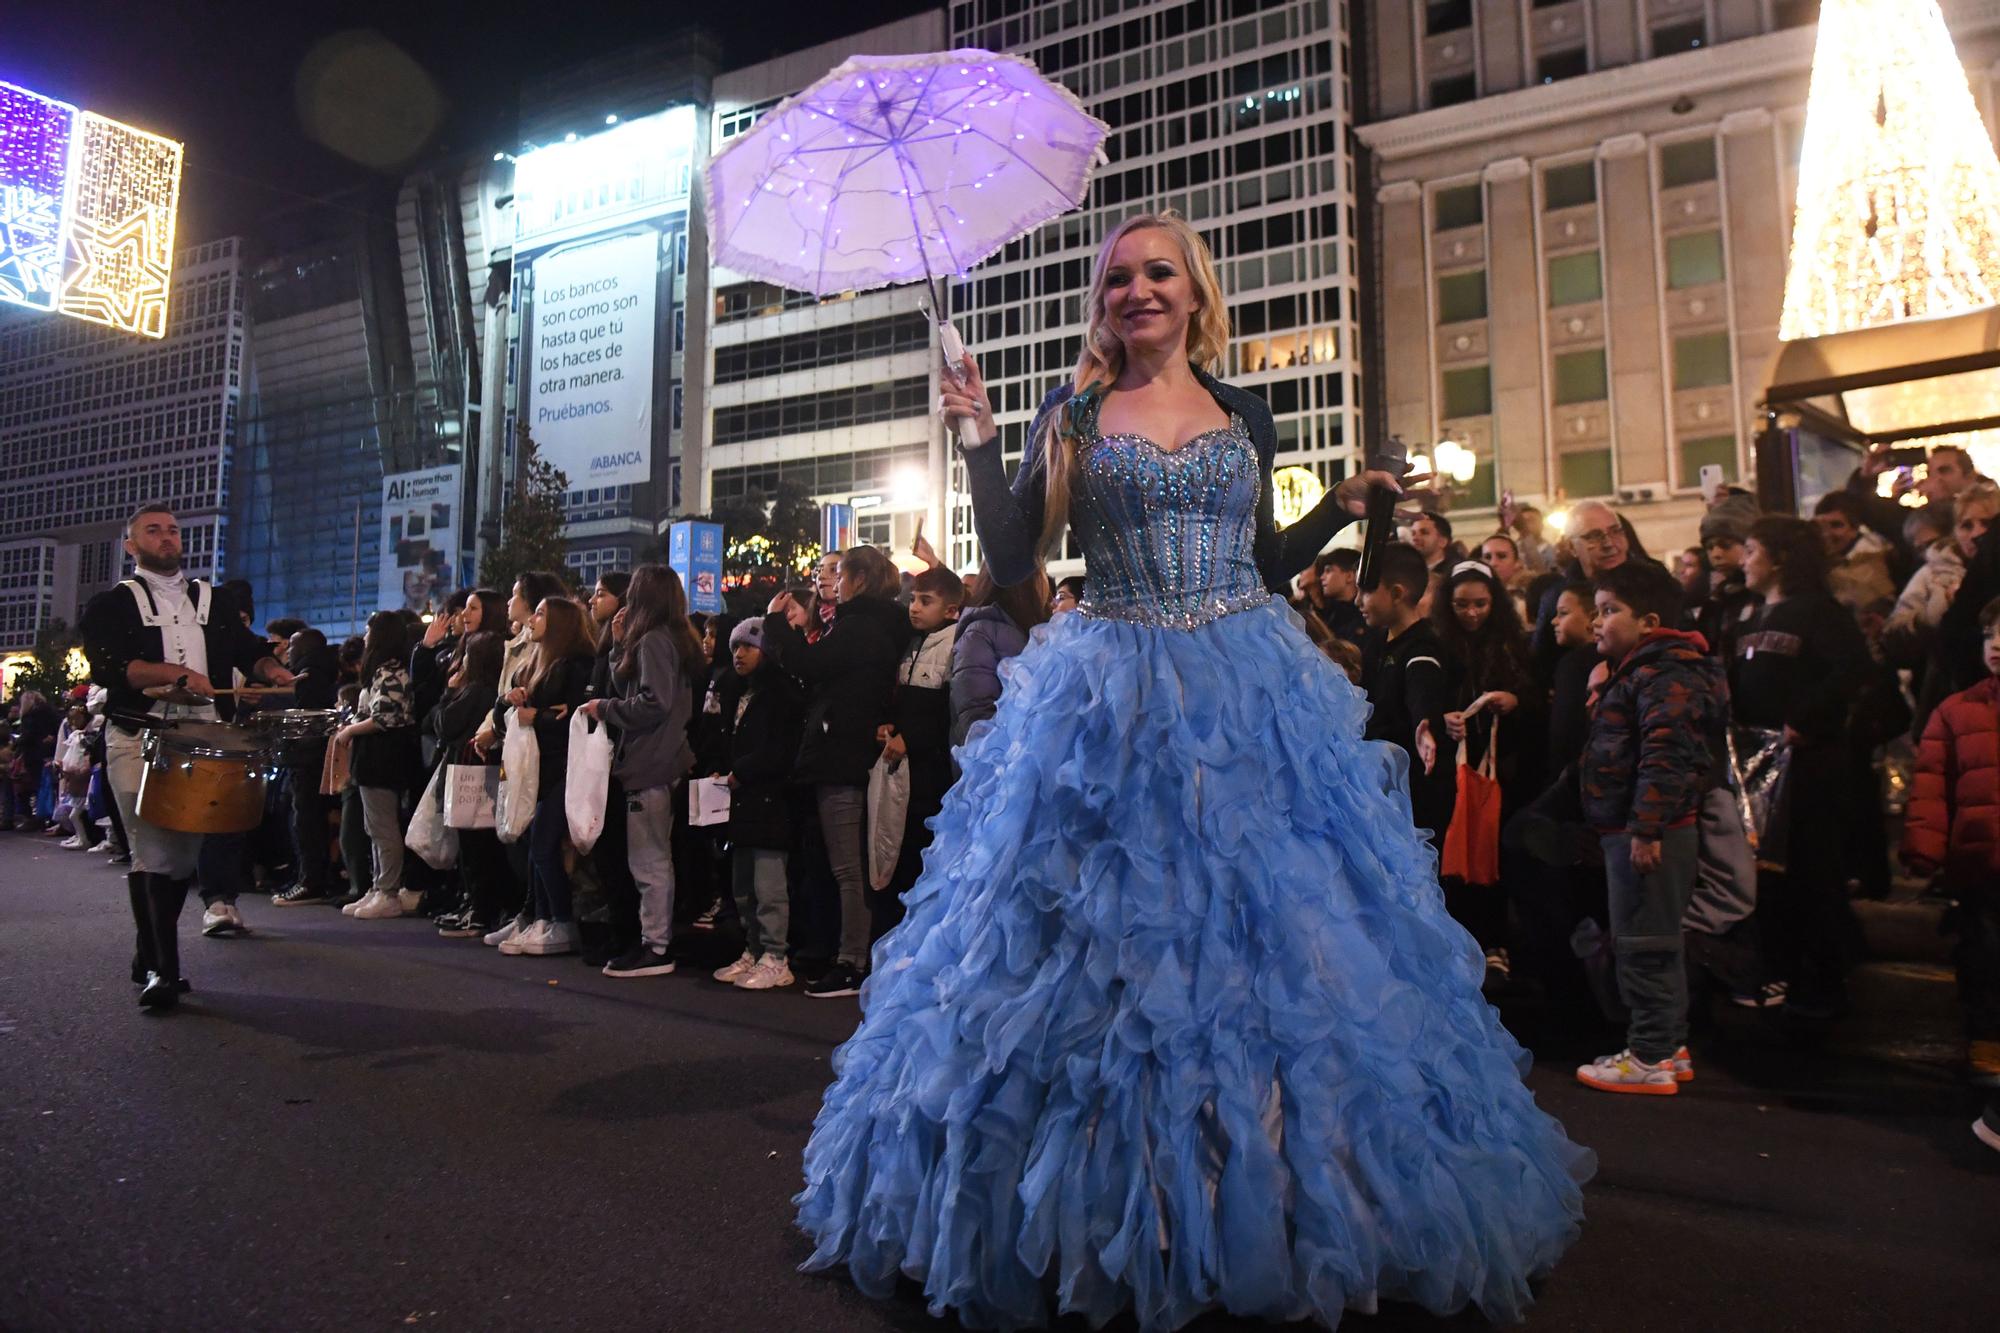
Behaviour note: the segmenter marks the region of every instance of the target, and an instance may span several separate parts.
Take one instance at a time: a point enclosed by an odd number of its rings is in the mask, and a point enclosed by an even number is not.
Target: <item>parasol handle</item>
[[[949,320],[940,320],[937,324],[945,374],[956,383],[960,382],[958,368],[966,353],[966,348],[954,326]],[[977,438],[977,427],[974,418],[960,418],[955,427],[961,447],[969,449],[978,447],[984,442]]]

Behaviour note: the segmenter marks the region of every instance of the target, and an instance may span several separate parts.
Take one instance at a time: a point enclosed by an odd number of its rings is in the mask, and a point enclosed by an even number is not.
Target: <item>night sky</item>
[[[178,241],[187,245],[255,228],[260,220],[375,181],[393,180],[403,167],[452,151],[512,147],[518,80],[632,43],[659,41],[686,25],[682,15],[706,13],[705,25],[724,45],[724,68],[746,64],[931,8],[920,0],[856,0],[846,3],[764,0],[751,4],[617,4],[596,0],[490,1],[476,5],[440,0],[330,4],[226,1],[137,5],[126,0],[61,0],[45,4],[7,3],[0,24],[0,78],[186,142],[187,148]],[[313,141],[300,108],[300,88],[335,54],[361,47],[378,65],[392,45],[408,55],[407,82],[385,79],[385,87],[421,90],[427,80],[440,96],[434,130],[402,126],[380,155],[403,158],[397,165],[363,164]],[[424,102],[405,93],[388,98],[401,108]]]

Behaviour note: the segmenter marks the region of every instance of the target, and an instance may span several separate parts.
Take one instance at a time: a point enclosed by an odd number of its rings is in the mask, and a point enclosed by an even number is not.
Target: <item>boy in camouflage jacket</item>
[[[1676,580],[1659,567],[1632,563],[1607,572],[1596,580],[1594,628],[1600,652],[1612,664],[1594,711],[1579,771],[1583,811],[1602,839],[1621,997],[1630,1011],[1627,1049],[1578,1068],[1579,1081],[1604,1091],[1670,1096],[1693,1075],[1685,1047],[1688,1001],[1681,921],[1695,886],[1698,846],[1697,816],[1703,795],[1719,778],[1719,742],[1728,714],[1727,677],[1700,635],[1674,630],[1683,598]]]

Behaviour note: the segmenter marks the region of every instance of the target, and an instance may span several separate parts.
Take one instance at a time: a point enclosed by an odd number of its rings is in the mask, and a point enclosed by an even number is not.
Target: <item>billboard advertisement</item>
[[[517,159],[514,192],[515,249],[517,253],[605,231],[624,224],[686,206],[690,190],[696,127],[695,108],[684,106],[626,122],[597,134],[532,150]]]
[[[406,609],[419,613],[438,609],[457,586],[459,570],[462,464],[453,464],[383,477],[382,546],[376,606],[382,609]]]
[[[566,472],[571,490],[650,482],[655,318],[660,240],[657,233],[648,231],[552,251],[535,262],[525,418],[542,457]]]
[[[682,520],[669,528],[668,564],[679,574],[686,589],[691,612],[714,615],[723,611],[722,588],[723,564],[723,530],[719,524]]]

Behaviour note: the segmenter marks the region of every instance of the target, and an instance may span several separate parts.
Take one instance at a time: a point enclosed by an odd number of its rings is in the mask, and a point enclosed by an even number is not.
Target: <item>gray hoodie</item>
[[[677,651],[669,635],[655,630],[644,635],[638,645],[639,669],[636,678],[621,678],[614,667],[611,676],[612,695],[604,703],[601,717],[618,731],[612,771],[629,793],[672,785],[690,772],[694,758],[687,732],[693,708],[692,686],[682,671]]]

